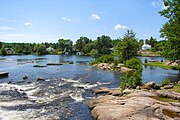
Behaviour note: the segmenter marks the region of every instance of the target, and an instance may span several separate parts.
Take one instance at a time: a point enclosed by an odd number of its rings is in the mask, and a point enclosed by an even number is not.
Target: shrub
[[[136,58],[131,58],[133,59],[128,60],[125,62],[125,66],[132,69],[136,69],[137,70],[133,72],[129,72],[122,75],[121,82],[121,87],[122,89],[129,88],[134,88],[138,85],[141,85],[142,81],[142,64],[141,60]]]
[[[170,83],[170,80],[168,79],[166,79],[160,82],[160,86],[162,87]]]
[[[101,55],[103,56],[99,57],[97,61],[101,63],[113,63],[114,61],[114,57],[111,55]]]
[[[4,47],[5,46],[2,47],[0,53],[1,51],[1,55],[7,55],[7,53]]]
[[[95,60],[94,60],[89,63],[90,65],[99,64],[99,62]]]
[[[144,63],[147,63],[149,61],[146,59],[145,58]]]
[[[142,63],[140,59],[136,58],[132,58],[132,59],[126,61],[125,63],[125,67],[131,68],[132,69],[141,70],[142,72]]]

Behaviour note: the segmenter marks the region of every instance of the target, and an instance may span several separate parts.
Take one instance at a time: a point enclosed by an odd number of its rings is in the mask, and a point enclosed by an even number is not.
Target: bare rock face
[[[136,69],[132,69],[125,67],[121,67],[120,69],[120,73],[121,73],[134,72],[135,70]]]
[[[140,87],[143,89],[156,89],[156,90],[160,89],[160,86],[156,83],[152,81],[150,82],[149,82],[145,84],[142,86]]]
[[[122,95],[121,89],[119,88],[97,88],[99,89],[95,89],[93,92],[96,94],[104,94],[109,95],[118,96]]]
[[[135,90],[135,91],[127,95],[120,97],[110,95],[100,96],[93,100],[88,101],[87,104],[88,104],[91,111],[92,117],[96,120],[180,120],[180,103],[176,103],[162,102],[156,100],[150,97],[151,96],[156,96],[156,94],[145,91],[139,90]]]
[[[180,93],[175,92],[171,91],[157,91],[156,93],[159,97],[170,98],[176,100],[180,100]]]

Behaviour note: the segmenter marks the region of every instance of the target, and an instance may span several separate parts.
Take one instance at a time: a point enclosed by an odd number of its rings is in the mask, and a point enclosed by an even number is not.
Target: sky
[[[157,38],[159,41],[159,31],[162,26],[167,20],[161,16],[158,12],[165,9],[162,0],[0,0],[0,41],[3,42],[37,43],[46,42],[51,42],[56,43],[60,38],[71,39],[74,43],[80,36],[85,36],[93,40],[94,40],[99,36],[105,35],[109,36],[113,39],[122,38],[127,30],[131,29],[135,32],[138,39],[149,39],[151,36]]]

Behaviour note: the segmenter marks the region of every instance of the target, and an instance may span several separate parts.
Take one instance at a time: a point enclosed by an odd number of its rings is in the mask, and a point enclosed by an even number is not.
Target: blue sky
[[[163,4],[162,0],[0,0],[0,41],[5,42],[28,42],[32,43],[34,42],[38,43],[45,42],[57,42],[59,38],[71,39],[75,41],[81,36],[86,36],[91,39],[95,39],[99,36],[103,35],[107,35],[114,39],[124,36],[122,35],[129,29],[133,29],[138,39],[143,39],[150,38],[151,36],[155,37],[159,40],[159,31],[162,26],[166,21],[166,19],[160,16],[158,12],[165,8]]]

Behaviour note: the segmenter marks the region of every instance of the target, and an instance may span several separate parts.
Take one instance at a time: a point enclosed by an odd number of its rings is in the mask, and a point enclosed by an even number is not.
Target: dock
[[[0,78],[8,77],[9,73],[10,72],[0,72]]]

